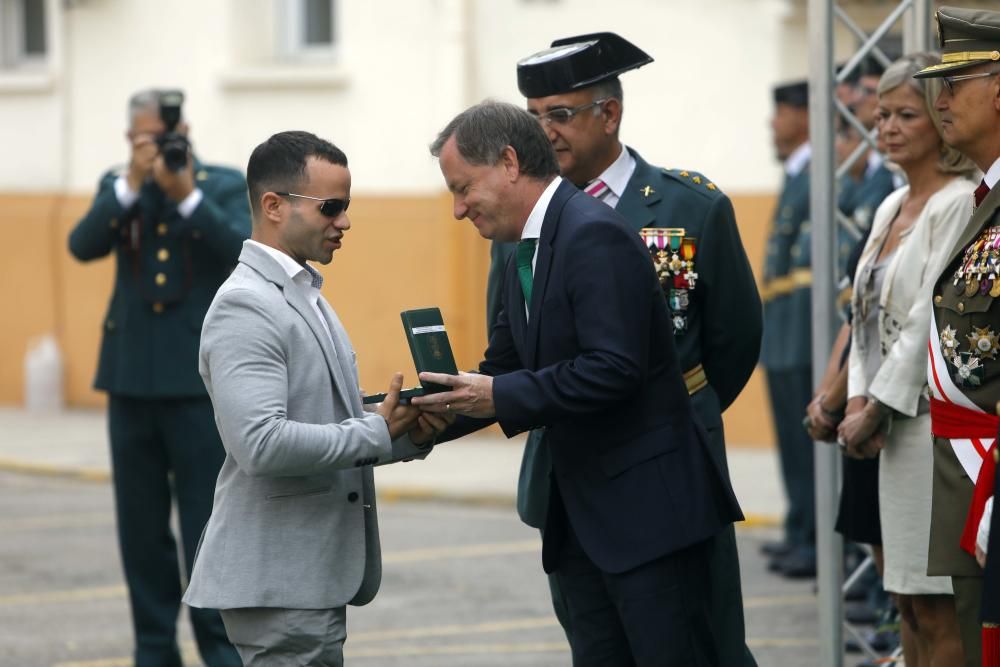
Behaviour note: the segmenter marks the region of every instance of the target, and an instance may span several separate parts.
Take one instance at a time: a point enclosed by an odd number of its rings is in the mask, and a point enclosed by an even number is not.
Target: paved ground
[[[376,482],[384,497],[459,500],[476,503],[513,505],[523,440],[507,440],[501,434],[487,433],[440,445],[426,460],[381,467],[376,470]],[[90,410],[72,410],[56,413],[31,413],[11,408],[0,408],[0,469],[58,474],[100,480],[108,478],[109,468],[105,412]],[[751,525],[775,525],[785,508],[775,452],[764,449],[731,447],[728,454],[733,486]]]
[[[568,667],[570,663],[565,641],[551,611],[541,570],[538,535],[520,523],[509,508],[383,498],[380,507],[385,572],[381,591],[373,604],[349,611],[348,664],[394,667]],[[106,482],[0,471],[0,664],[4,667],[130,667],[131,634],[127,602],[115,545],[110,486]],[[739,529],[749,642],[762,667],[806,667],[816,664],[816,607],[811,582],[787,582],[767,574],[757,552],[760,541],[774,537],[774,528]],[[188,665],[200,665],[186,622],[181,630],[181,645]]]
[[[492,433],[442,445],[426,460],[377,468],[385,570],[382,589],[375,603],[351,612],[347,651],[351,664],[426,667],[475,667],[491,665],[568,666],[570,658],[561,632],[551,612],[540,564],[539,537],[515,518],[513,502],[522,444]],[[128,667],[131,636],[127,603],[115,544],[104,414],[99,411],[71,411],[35,415],[16,409],[0,408],[0,667]],[[817,614],[812,582],[788,582],[768,574],[758,552],[760,542],[778,537],[777,522],[785,507],[773,451],[734,447],[729,452],[731,476],[748,520],[738,528],[749,642],[762,667],[805,667],[816,664]],[[185,623],[180,634],[188,665],[199,663]]]

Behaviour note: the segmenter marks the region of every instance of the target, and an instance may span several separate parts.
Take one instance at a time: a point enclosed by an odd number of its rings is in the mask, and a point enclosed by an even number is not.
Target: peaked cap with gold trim
[[[952,72],[977,65],[993,62],[1000,62],[1000,12],[977,9],[968,9],[953,7],[942,7],[936,12],[937,34],[942,54],[942,63],[925,68],[916,74],[915,78],[937,77],[946,75]]]
[[[527,98],[539,98],[586,88],[630,70],[640,67],[653,61],[652,57],[627,40],[614,33],[603,32],[574,36],[553,41],[550,48],[536,53],[517,62],[518,89]]]

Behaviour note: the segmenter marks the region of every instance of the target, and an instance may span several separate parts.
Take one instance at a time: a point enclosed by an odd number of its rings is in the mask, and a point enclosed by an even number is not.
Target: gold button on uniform
[[[167,223],[159,223],[156,228],[157,234],[160,236],[166,236],[168,229]]]
[[[106,323],[106,327],[109,331],[114,329],[115,327],[115,323],[114,321],[109,319]]]
[[[936,295],[934,298],[934,303],[936,304],[940,304],[944,298],[940,295]]]
[[[168,261],[170,255],[168,250],[165,248],[160,248],[157,253],[157,258],[160,262],[164,262]]]
[[[165,285],[167,281],[167,276],[163,273],[157,273],[155,277],[155,281],[156,285],[161,286]]]
[[[957,308],[959,312],[964,312],[965,307],[963,302],[959,302],[957,305]]]
[[[119,222],[117,218],[112,218],[109,223],[111,228],[113,229],[117,229],[119,225]]]
[[[153,312],[158,314],[163,312],[164,310],[164,306],[163,304],[159,302],[155,302],[152,306],[152,308]]]

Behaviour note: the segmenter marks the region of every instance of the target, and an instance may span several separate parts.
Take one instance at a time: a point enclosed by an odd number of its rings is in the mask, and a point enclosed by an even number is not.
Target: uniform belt
[[[684,379],[689,395],[693,395],[702,389],[708,384],[706,375],[703,367],[700,363],[684,373]]]
[[[761,298],[763,302],[767,302],[779,297],[787,295],[792,293],[799,289],[810,287],[812,284],[812,276],[810,268],[794,268],[787,274],[766,279],[760,291]]]

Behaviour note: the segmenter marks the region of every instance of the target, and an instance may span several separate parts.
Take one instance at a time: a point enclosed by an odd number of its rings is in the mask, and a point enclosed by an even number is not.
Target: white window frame
[[[306,0],[277,0],[278,18],[278,42],[281,56],[285,59],[303,61],[336,61],[339,54],[339,2],[335,0],[326,0],[331,4],[332,32],[330,43],[321,45],[307,44],[305,39],[304,22]]]
[[[45,52],[41,54],[26,54],[26,36],[23,30],[25,4],[26,0],[0,0],[0,69],[37,68],[47,64],[52,45],[52,36],[50,28],[50,3],[43,0],[44,14],[43,18],[44,24],[43,29],[45,37]]]

